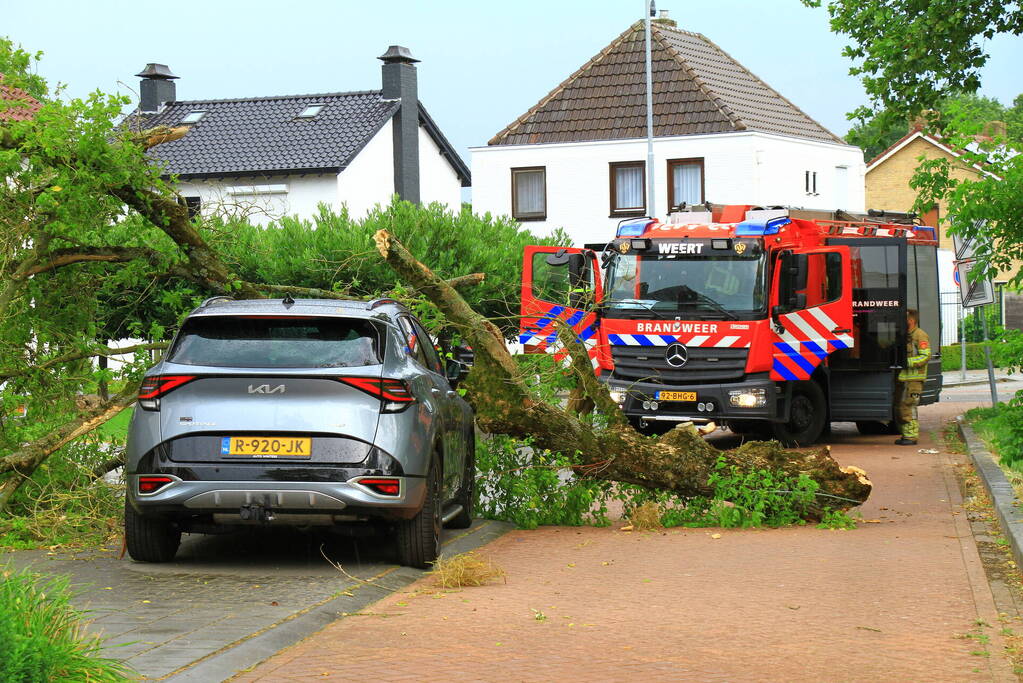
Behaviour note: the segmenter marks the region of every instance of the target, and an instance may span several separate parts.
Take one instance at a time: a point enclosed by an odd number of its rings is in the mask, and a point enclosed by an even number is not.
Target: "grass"
[[[50,578],[29,572],[0,567],[0,681],[32,683],[38,681],[85,681],[98,683],[133,680],[134,676],[127,665],[101,655],[102,642],[98,637],[85,635],[83,628],[84,613],[76,610],[70,604],[70,593],[66,577]]]
[[[500,579],[506,579],[504,570],[494,565],[489,558],[485,559],[477,555],[474,550],[447,558],[441,558],[436,561],[431,572],[435,585],[445,588],[469,587],[482,586]]]

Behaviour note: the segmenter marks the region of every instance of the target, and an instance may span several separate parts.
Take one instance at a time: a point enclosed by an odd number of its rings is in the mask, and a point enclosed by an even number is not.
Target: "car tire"
[[[469,528],[473,520],[475,497],[475,477],[476,473],[475,462],[475,438],[473,434],[467,439],[466,450],[466,464],[463,477],[463,484],[454,502],[461,507],[460,512],[447,523],[448,528],[461,529]]]
[[[159,518],[140,515],[126,499],[125,503],[124,522],[126,548],[131,558],[137,561],[158,563],[171,561],[175,556],[180,545],[181,533],[172,522]]]
[[[426,484],[426,495],[421,509],[413,518],[399,521],[397,525],[397,546],[399,563],[406,566],[423,569],[429,568],[439,555],[441,528],[440,502],[441,494],[441,478],[438,463],[433,463],[428,474]]]
[[[797,383],[792,389],[789,421],[784,423],[774,423],[772,427],[775,438],[787,447],[798,447],[810,445],[819,439],[824,431],[827,416],[823,390],[817,383],[811,380]]]

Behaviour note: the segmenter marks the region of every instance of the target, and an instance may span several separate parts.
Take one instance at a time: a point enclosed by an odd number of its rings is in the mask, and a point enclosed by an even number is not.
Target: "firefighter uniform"
[[[917,419],[917,407],[927,373],[927,362],[931,354],[928,335],[918,326],[908,334],[906,367],[899,372],[897,386],[897,419],[903,439],[917,441],[919,434],[919,427]]]

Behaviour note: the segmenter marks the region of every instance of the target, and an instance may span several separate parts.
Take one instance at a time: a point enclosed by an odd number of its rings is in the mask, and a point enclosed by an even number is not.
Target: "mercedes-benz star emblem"
[[[681,368],[688,362],[688,350],[682,343],[673,343],[666,348],[665,357],[667,363],[674,368]]]

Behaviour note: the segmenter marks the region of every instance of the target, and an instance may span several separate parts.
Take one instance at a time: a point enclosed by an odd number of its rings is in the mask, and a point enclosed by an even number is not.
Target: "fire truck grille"
[[[742,348],[710,348],[688,347],[688,360],[682,368],[675,368],[669,365],[665,358],[665,347],[621,346],[612,346],[612,356],[615,366],[612,378],[627,381],[669,385],[677,383],[721,382],[741,379],[745,373],[748,349]]]

